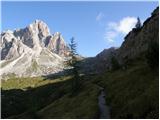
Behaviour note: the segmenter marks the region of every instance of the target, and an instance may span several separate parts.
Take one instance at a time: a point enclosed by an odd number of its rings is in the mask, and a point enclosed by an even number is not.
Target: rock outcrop
[[[80,65],[81,67],[81,72],[84,73],[95,73],[95,74],[100,72],[104,72],[103,71],[111,69],[111,59],[112,57],[116,57],[116,55],[118,48],[112,47],[108,49],[104,49],[102,52],[98,54],[94,57],[86,58],[82,60]]]
[[[54,53],[55,53],[61,56],[68,56],[69,54],[69,48],[66,44],[61,34],[62,33],[57,32],[52,36],[48,36],[45,41],[45,47],[46,47]]]
[[[120,63],[122,61],[123,63],[124,59],[131,59],[135,58],[141,54],[142,54],[148,49],[148,45],[149,45],[151,41],[159,43],[159,7],[157,7],[153,12],[151,16],[144,22],[143,26],[139,29],[133,28],[133,30],[128,33],[124,39],[125,39],[118,51],[118,59],[120,59]]]
[[[66,56],[67,58],[68,52],[69,54],[69,49],[63,38],[61,34],[57,32],[56,33],[52,35],[47,25],[47,24],[42,21],[38,20],[37,20],[25,28],[12,31],[9,30],[1,33],[0,45],[1,51],[1,63],[0,61],[1,69],[1,73],[2,77],[3,75],[7,76],[9,74],[14,74],[18,76],[34,76],[46,74],[53,73],[57,72],[63,69],[63,61]]]

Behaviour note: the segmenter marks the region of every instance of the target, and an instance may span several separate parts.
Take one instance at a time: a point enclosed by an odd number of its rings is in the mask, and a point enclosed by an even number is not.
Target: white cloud
[[[137,24],[137,18],[135,17],[126,17],[122,18],[119,22],[110,22],[107,24],[106,31],[104,36],[105,40],[106,38],[108,42],[114,42],[114,39],[120,34],[126,35],[128,33],[132,30],[133,27],[134,29],[136,22]]]
[[[100,21],[104,16],[105,15],[101,12],[100,11],[96,17],[96,21]]]
[[[126,17],[122,19],[117,26],[117,29],[118,31],[124,33],[122,34],[126,34],[133,29],[131,28],[134,28],[136,23],[137,23],[137,18],[133,17]]]
[[[104,38],[109,42],[114,42],[114,38],[118,37],[117,36],[117,33],[113,31],[107,31],[105,34]]]

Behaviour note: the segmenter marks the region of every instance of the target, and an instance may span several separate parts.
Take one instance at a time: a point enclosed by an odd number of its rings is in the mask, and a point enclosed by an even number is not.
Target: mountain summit
[[[8,76],[8,74],[13,74],[17,76],[35,76],[57,72],[63,69],[63,62],[64,58],[68,56],[69,50],[69,48],[65,42],[63,37],[62,37],[61,33],[57,32],[53,34],[51,34],[47,24],[40,20],[35,20],[33,23],[22,29],[18,29],[13,31],[9,30],[5,31],[1,33],[0,45],[1,49],[1,63],[0,61],[1,69],[1,75],[6,76]]]

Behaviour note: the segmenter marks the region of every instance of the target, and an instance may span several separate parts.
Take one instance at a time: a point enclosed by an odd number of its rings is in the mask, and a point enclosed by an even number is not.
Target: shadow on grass
[[[31,79],[31,83],[35,84],[33,88],[31,84],[27,85],[32,87],[27,87],[19,89],[12,89],[6,90],[2,89],[1,91],[2,99],[2,118],[25,118],[23,119],[29,118],[27,119],[32,118],[32,119],[37,118],[97,118],[98,108],[98,99],[97,99],[99,88],[95,85],[88,81],[92,80],[87,76],[81,76],[80,79],[79,89],[76,91],[73,90],[72,87],[73,80],[70,73],[68,71],[62,72],[50,75],[45,76],[41,77],[44,78],[41,80],[35,79],[33,83],[32,79],[33,78],[27,78],[29,79],[27,83],[25,81],[26,85]],[[23,81],[21,78],[20,83],[19,82],[18,77],[16,83],[20,85]],[[39,84],[35,83],[35,81],[36,80],[38,80]],[[27,80],[26,77],[24,80]]]
[[[1,113],[2,118],[17,118],[19,114],[23,115],[25,119],[26,118],[38,118],[38,116],[36,116],[36,111],[37,111],[61,97],[65,94],[70,92],[70,89],[71,79],[67,79],[69,80],[52,83],[49,83],[44,85],[32,88],[33,87],[28,87],[22,90],[23,89],[15,89],[5,90],[1,89],[1,94],[2,106]],[[43,76],[44,80],[43,78],[44,81],[50,79],[48,80],[53,80],[56,78],[58,79],[64,75],[64,70],[63,72],[50,75],[46,76]],[[66,71],[65,74],[66,76]],[[31,79],[30,77],[29,79]],[[21,117],[20,115],[19,117]]]

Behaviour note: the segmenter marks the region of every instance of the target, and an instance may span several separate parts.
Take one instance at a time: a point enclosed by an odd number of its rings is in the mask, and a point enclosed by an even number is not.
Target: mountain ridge
[[[159,7],[158,7],[150,14],[152,15],[148,18],[146,20],[142,26],[140,27],[142,28],[134,28],[125,36],[124,41],[119,48],[115,48],[113,47],[106,49],[105,49],[94,57],[88,58],[85,60],[83,60],[83,68],[82,66],[83,71],[90,73],[94,72],[97,73],[103,72],[107,70],[111,70],[112,69],[112,65],[111,60],[113,56],[118,62],[121,66],[125,66],[126,62],[130,60],[134,59],[140,56],[145,54],[145,53],[148,49],[150,42],[155,42],[159,44]],[[88,70],[86,70],[84,69],[88,68]]]
[[[57,32],[53,34],[51,34],[47,24],[42,21],[38,20],[36,20],[25,28],[14,30],[15,31],[8,30],[1,33],[0,45],[1,47],[1,63],[0,61],[1,69],[1,75],[7,76],[7,74],[13,74],[17,76],[38,76],[40,75],[54,73],[63,70],[64,66],[63,62],[68,55],[69,53],[69,48],[61,34],[61,33]]]

